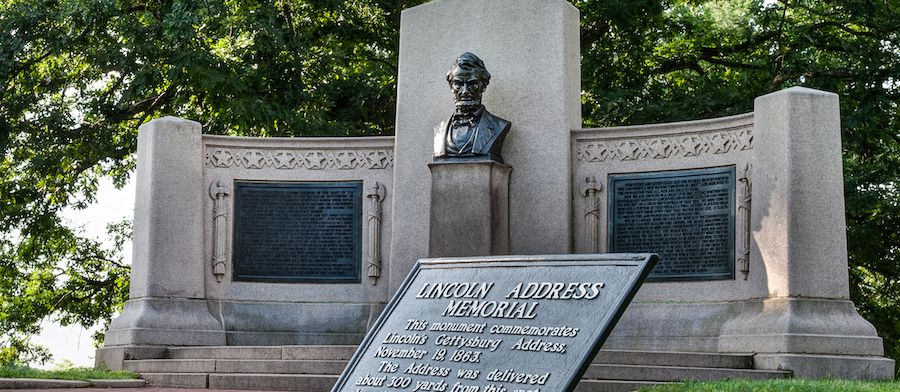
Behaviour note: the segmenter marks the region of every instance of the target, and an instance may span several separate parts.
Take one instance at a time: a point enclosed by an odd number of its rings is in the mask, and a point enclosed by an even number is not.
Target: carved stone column
[[[382,260],[381,243],[382,211],[382,203],[385,198],[385,187],[377,181],[366,195],[371,201],[371,208],[368,214],[368,239],[369,243],[368,262],[367,272],[369,277],[372,278],[372,283],[374,286],[381,275]]]
[[[599,253],[599,234],[600,208],[601,204],[598,194],[602,189],[602,184],[598,184],[595,178],[592,176],[586,178],[582,188],[581,194],[586,198],[584,214],[586,234],[588,245],[588,249],[589,253]]]
[[[744,280],[748,280],[750,257],[750,242],[751,236],[750,221],[750,217],[752,194],[752,182],[751,178],[752,172],[752,165],[748,164],[739,177],[738,198],[737,247],[736,251],[737,257],[737,263]]]
[[[203,224],[205,217],[203,211],[202,159],[201,124],[172,117],[164,117],[141,125],[138,132],[137,165],[135,176],[136,193],[133,235],[133,254],[129,298],[125,303],[121,314],[111,322],[109,330],[105,333],[104,348],[97,351],[97,364],[104,364],[111,369],[121,369],[123,359],[136,357],[135,350],[156,350],[162,346],[220,346],[226,344],[225,332],[221,323],[210,312],[205,296],[205,277],[207,262],[203,249]]]
[[[816,378],[823,377],[877,379],[890,379],[893,375],[894,362],[883,357],[883,343],[872,324],[862,318],[849,298],[849,287],[842,173],[839,103],[837,94],[797,87],[793,87],[756,98],[754,113],[754,142],[761,153],[753,164],[754,199],[751,208],[751,262],[764,267],[758,272],[765,275],[768,298],[750,299],[742,304],[740,314],[723,325],[718,343],[718,352],[755,352],[754,365],[757,369],[791,369],[795,377]]]
[[[210,184],[209,191],[210,197],[214,200],[213,213],[213,220],[214,224],[213,231],[213,251],[212,270],[218,282],[221,282],[227,270],[227,214],[228,210],[227,205],[224,199],[230,192],[230,188],[226,185],[222,185],[221,181],[217,181]]]

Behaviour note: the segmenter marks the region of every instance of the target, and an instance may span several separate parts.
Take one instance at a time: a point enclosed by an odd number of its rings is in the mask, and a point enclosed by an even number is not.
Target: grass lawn
[[[86,381],[90,379],[135,379],[140,378],[138,374],[128,371],[111,371],[102,369],[86,367],[66,366],[58,366],[52,370],[45,370],[35,369],[25,366],[4,366],[0,368],[0,378],[37,378],[50,379],[79,380]]]
[[[900,382],[873,382],[838,380],[815,380],[793,379],[754,381],[748,380],[736,380],[712,382],[692,382],[664,385],[651,388],[641,388],[638,392],[785,392],[868,392],[873,391],[900,392]]]

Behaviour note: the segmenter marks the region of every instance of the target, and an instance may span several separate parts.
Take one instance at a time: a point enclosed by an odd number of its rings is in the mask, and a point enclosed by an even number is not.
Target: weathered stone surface
[[[795,354],[758,354],[754,357],[757,369],[791,369],[795,378],[816,379],[832,378],[843,379],[876,380],[892,380],[894,373],[895,361],[882,357],[857,357]]]
[[[226,346],[219,347],[171,347],[167,348],[166,357],[170,359],[282,359],[282,347]]]
[[[369,326],[385,306],[381,304],[332,303],[285,303],[245,301],[222,301],[216,303],[216,307],[221,307],[228,345],[246,346],[293,345],[334,345],[357,344],[361,342]]]
[[[208,388],[208,382],[209,374],[173,373],[142,373],[142,377],[155,387],[197,388],[202,389]]]
[[[458,257],[509,254],[509,189],[510,167],[494,161],[436,162],[427,164],[432,173],[431,188],[431,203],[429,239],[429,257]]]
[[[390,287],[392,291],[399,287],[417,259],[427,256],[428,236],[429,202],[429,175],[427,163],[432,161],[433,141],[430,130],[453,112],[453,97],[443,76],[460,53],[469,52],[479,55],[493,76],[483,96],[483,103],[494,114],[512,122],[512,128],[504,144],[503,159],[515,172],[510,178],[510,253],[515,254],[538,254],[569,253],[571,245],[570,222],[571,201],[566,191],[570,186],[569,129],[580,127],[580,75],[578,10],[563,0],[511,0],[489,1],[446,0],[428,3],[402,11],[397,104],[393,231],[391,249]],[[462,19],[447,15],[466,15]]]
[[[128,345],[225,345],[225,333],[220,322],[209,313],[206,301],[194,299],[174,298],[139,298],[126,301],[122,314],[113,321],[105,335],[104,343],[109,346]]]
[[[124,345],[118,346],[107,346],[97,349],[95,353],[95,366],[104,366],[108,369],[114,371],[122,370],[123,360],[142,359],[152,359],[163,358],[166,353],[166,346],[146,346]]]
[[[791,378],[791,371],[764,371],[748,369],[701,368],[679,366],[653,366],[645,365],[640,367],[627,365],[603,364],[605,365],[592,365],[585,374],[583,378],[590,379],[648,381],[670,382],[675,381],[716,381],[728,379],[749,379],[760,380],[786,378]]]
[[[245,373],[268,374],[305,374],[338,375],[347,364],[347,360],[237,360],[216,360],[216,373]]]
[[[849,303],[841,170],[838,102],[836,95],[797,87],[758,98],[754,113],[708,120],[591,130],[570,129],[579,126],[578,10],[561,0],[439,0],[404,11],[401,24],[397,138],[240,138],[200,135],[199,124],[174,118],[157,119],[141,127],[139,138],[132,294],[122,315],[114,321],[96,361],[116,370],[129,357],[140,358],[171,344],[246,345],[357,344],[418,259],[429,254],[429,225],[448,218],[432,219],[429,171],[433,127],[452,112],[452,99],[443,77],[452,60],[467,50],[479,55],[495,75],[483,98],[493,113],[514,123],[502,153],[509,167],[509,232],[507,249],[513,254],[606,252],[609,248],[609,177],[616,174],[665,172],[709,168],[734,168],[738,182],[735,203],[744,214],[735,216],[735,278],[700,282],[646,283],[605,344],[606,349],[709,352],[760,352],[766,366],[781,369],[838,369],[837,377],[889,377],[878,336]],[[363,200],[362,283],[331,284],[236,282],[232,279],[233,195],[210,191],[232,187],[235,181],[304,182],[361,182],[367,197]],[[473,241],[462,241],[472,254],[505,253],[487,249]],[[284,348],[285,358],[309,354]]]
[[[883,340],[877,336],[875,328],[858,314],[853,303],[847,300],[836,300],[793,298],[772,298],[763,300],[745,300],[741,314],[724,325],[719,345],[719,352],[793,353],[806,354],[871,356],[883,356]]]
[[[591,363],[596,364],[646,365],[655,366],[672,366],[708,368],[753,369],[753,354],[728,354],[685,352],[646,351],[601,349]]]
[[[283,375],[261,374],[211,374],[209,377],[209,383],[208,388],[213,389],[237,389],[254,390],[287,391],[320,392],[326,392],[330,390],[338,376],[306,375]]]
[[[359,345],[350,345],[328,346],[323,345],[321,346],[287,346],[283,347],[283,358],[290,360],[318,359],[337,360],[350,360],[357,349]]]
[[[133,245],[130,298],[159,297],[204,298],[204,264],[197,262],[203,258],[202,243],[203,193],[198,191],[202,178],[202,160],[201,127],[199,123],[172,117],[166,117],[151,121],[141,126],[138,133],[137,167],[135,178],[136,194]]]
[[[144,360],[138,360],[126,361],[123,369],[131,371],[137,371],[149,373],[211,373],[216,371],[216,359],[148,359]]]
[[[225,335],[220,324],[209,312],[205,303],[202,223],[203,209],[202,193],[196,190],[202,179],[202,151],[200,123],[170,117],[166,117],[146,123],[139,128],[136,179],[136,194],[130,298],[125,304],[122,314],[112,322],[105,338],[106,346],[129,345],[220,345],[225,343]],[[113,368],[119,364],[108,363]]]
[[[719,340],[724,323],[738,316],[741,309],[741,302],[729,302],[656,303],[632,303],[619,321],[604,345],[605,349],[675,352],[718,352]],[[642,290],[647,286],[653,283],[645,283]]]
[[[757,98],[755,105],[755,144],[761,150],[754,168],[754,197],[751,212],[751,259],[756,258],[764,267],[766,299],[749,299],[744,301],[741,314],[723,325],[718,351],[827,355],[847,355],[848,364],[883,355],[883,345],[873,326],[859,315],[849,299],[849,289],[843,195],[839,108],[836,94],[796,87]],[[814,362],[791,359],[802,367]],[[892,372],[875,372],[890,379]],[[881,369],[884,363],[880,362],[872,369]],[[850,375],[851,366],[842,375]]]
[[[793,87],[757,98],[754,107],[754,137],[755,149],[759,150],[754,168],[754,193],[752,212],[753,255],[759,257],[764,264],[769,297],[803,297],[849,299],[849,285],[844,207],[839,102],[837,94],[800,87]]]

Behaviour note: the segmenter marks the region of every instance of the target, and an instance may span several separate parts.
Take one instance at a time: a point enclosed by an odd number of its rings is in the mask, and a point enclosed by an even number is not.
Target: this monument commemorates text
[[[617,255],[587,255],[435,259],[421,260],[368,335],[334,387],[333,392],[374,392],[392,388],[414,391],[457,392],[487,392],[524,391],[571,392],[625,308],[657,261],[656,255],[621,254]]]

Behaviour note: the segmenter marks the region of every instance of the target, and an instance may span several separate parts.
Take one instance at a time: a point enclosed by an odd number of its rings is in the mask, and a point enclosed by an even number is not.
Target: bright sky
[[[135,194],[133,181],[129,183],[121,190],[117,190],[109,179],[102,179],[100,185],[97,197],[97,203],[84,210],[78,211],[67,211],[62,215],[71,221],[74,226],[82,225],[86,236],[104,240],[106,236],[106,224],[120,221],[125,217],[132,218]],[[33,338],[32,342],[47,347],[53,356],[53,361],[68,360],[79,366],[93,366],[94,362],[95,350],[91,336],[97,328],[86,330],[78,326],[63,327],[46,319],[42,324],[43,332],[38,336]],[[131,246],[129,242],[124,249],[124,260],[128,265],[131,261]],[[42,368],[52,368],[52,363],[48,363]]]

